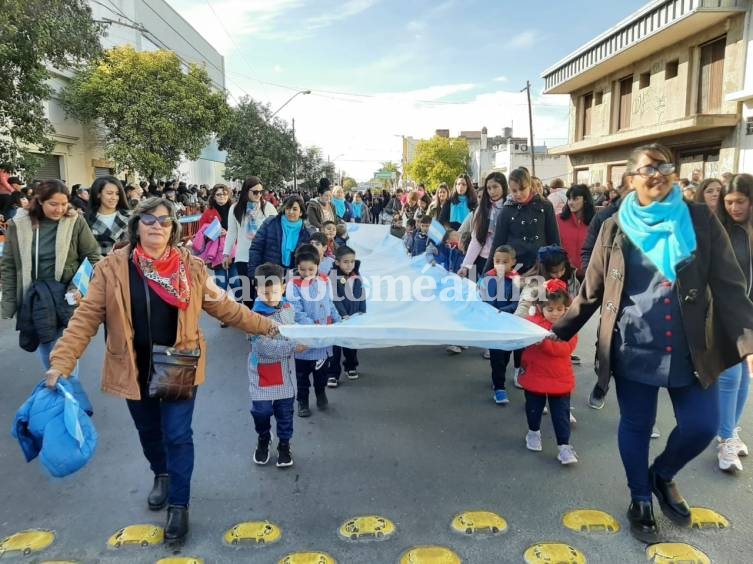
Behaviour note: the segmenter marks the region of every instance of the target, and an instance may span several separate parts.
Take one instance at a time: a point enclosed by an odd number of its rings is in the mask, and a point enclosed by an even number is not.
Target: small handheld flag
[[[86,296],[93,272],[93,267],[88,258],[84,258],[84,259],[74,276],[72,282],[82,296]]]
[[[428,238],[436,244],[440,244],[446,232],[446,230],[438,220],[433,219],[430,225],[428,233]]]
[[[219,219],[215,218],[211,224],[205,229],[204,234],[207,238],[213,241],[217,240],[217,239],[221,234],[221,224]]]

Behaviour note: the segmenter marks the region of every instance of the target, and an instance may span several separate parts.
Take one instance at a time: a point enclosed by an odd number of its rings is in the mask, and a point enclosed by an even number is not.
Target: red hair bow
[[[550,294],[560,292],[568,294],[568,287],[566,282],[560,279],[550,279],[545,282],[544,286],[547,293]]]

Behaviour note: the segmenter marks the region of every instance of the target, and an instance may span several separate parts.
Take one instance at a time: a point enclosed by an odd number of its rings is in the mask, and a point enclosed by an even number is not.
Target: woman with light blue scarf
[[[647,544],[659,541],[659,529],[653,513],[652,495],[656,497],[664,514],[677,525],[689,528],[691,521],[690,508],[673,481],[677,473],[702,452],[715,437],[719,424],[719,395],[717,380],[724,370],[745,360],[749,367],[753,362],[753,304],[748,298],[744,278],[722,225],[706,206],[684,202],[680,189],[673,184],[675,169],[673,154],[662,145],[652,144],[635,149],[628,160],[629,181],[634,191],[626,197],[617,214],[603,223],[580,292],[565,316],[553,328],[554,339],[570,340],[600,307],[596,368],[599,385],[604,391],[613,377],[620,411],[618,444],[632,500],[627,513],[632,535]],[[664,450],[649,467],[649,445],[661,387],[668,389],[677,425],[669,436]]]
[[[342,186],[336,185],[332,191],[332,198],[331,202],[335,210],[335,212],[338,218],[345,222],[349,222],[353,221],[353,212],[351,204],[345,199],[345,194]]]
[[[304,226],[302,215],[304,203],[300,196],[294,195],[287,198],[283,205],[283,213],[265,220],[257,232],[250,247],[248,268],[249,276],[253,276],[257,267],[264,263],[272,263],[289,270],[295,266],[294,254],[297,248],[301,245],[310,242],[310,233]]]
[[[457,177],[448,199],[443,205],[438,218],[441,223],[454,229],[458,230],[468,216],[472,214],[476,209],[478,205],[478,196],[468,175],[462,174]]]

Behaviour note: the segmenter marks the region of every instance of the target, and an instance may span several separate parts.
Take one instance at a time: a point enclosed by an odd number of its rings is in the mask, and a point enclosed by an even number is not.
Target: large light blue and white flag
[[[211,224],[207,226],[204,232],[204,236],[213,241],[217,240],[220,236],[222,227],[219,219],[215,218]]]
[[[72,281],[77,290],[81,293],[82,297],[86,296],[93,272],[93,267],[88,258],[84,258],[84,260],[75,274]]]

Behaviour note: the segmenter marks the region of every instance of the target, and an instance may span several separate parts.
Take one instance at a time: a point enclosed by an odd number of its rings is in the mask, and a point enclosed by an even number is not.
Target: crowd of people
[[[559,460],[565,466],[579,462],[570,438],[578,332],[593,314],[601,309],[596,348],[597,383],[587,396],[590,408],[602,409],[613,379],[620,413],[618,444],[630,492],[628,515],[633,536],[649,543],[659,538],[651,496],[673,522],[688,526],[690,511],[673,478],[716,437],[719,469],[739,472],[748,449],[740,437],[739,422],[747,399],[753,350],[753,175],[739,174],[722,179],[692,178],[699,185],[690,198],[677,179],[671,152],[657,144],[642,146],[631,154],[620,186],[593,195],[592,187],[555,180],[545,187],[524,168],[488,174],[479,188],[463,173],[453,183],[388,192],[348,192],[322,178],[315,197],[269,191],[259,177],[249,176],[236,191],[227,185],[191,186],[178,182],[126,184],[113,177],[98,178],[88,189],[53,180],[17,186],[3,202],[8,233],[0,268],[3,319],[17,316],[22,341],[38,352],[49,385],[77,374],[78,361],[101,324],[107,328],[103,390],[125,399],[155,479],[147,503],[154,511],[168,506],[165,539],[175,541],[186,536],[194,456],[191,424],[197,387],[204,381],[207,345],[198,327],[201,310],[249,334],[248,375],[252,418],[257,435],[252,461],[261,466],[270,461],[272,417],[276,424],[278,468],[292,467],[293,416],[311,417],[310,388],[318,411],[329,407],[328,390],[359,377],[358,351],[338,346],[309,348],[279,335],[280,324],[330,325],[366,313],[360,261],[348,241],[348,225],[379,222],[404,241],[406,252],[477,283],[482,299],[501,312],[521,316],[547,330],[548,339],[519,351],[484,350],[490,366],[492,400],[499,406],[508,404],[506,371],[513,358],[513,385],[524,390],[528,450],[543,451],[541,418],[550,413]],[[156,348],[170,347],[185,357],[191,378],[168,399],[153,379]],[[659,389],[669,390],[677,422],[662,453],[649,463]],[[187,210],[200,210],[199,231],[187,242],[182,238],[179,216]],[[85,297],[71,284],[84,259],[97,266]],[[448,344],[448,354],[462,354],[464,347]],[[443,228],[440,238],[429,234],[436,223]]]

